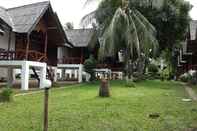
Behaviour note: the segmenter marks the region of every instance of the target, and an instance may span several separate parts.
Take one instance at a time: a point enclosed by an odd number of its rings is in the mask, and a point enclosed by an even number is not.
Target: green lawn
[[[72,86],[68,88],[51,90],[49,104],[49,131],[185,131],[189,128],[197,128],[197,103],[191,102],[182,102],[181,98],[188,98],[182,86],[178,83],[172,82],[148,81],[137,84],[137,88],[128,88],[124,87],[124,82],[120,81],[111,82],[111,90],[112,98],[101,98],[97,97],[98,91],[98,83],[92,84],[84,84]],[[11,103],[0,105],[0,131],[42,131],[43,115],[43,93],[25,96],[21,96],[15,97],[15,101]],[[156,119],[149,118],[149,113],[159,113],[160,117]]]
[[[193,89],[196,93],[197,95],[197,86],[194,86]]]

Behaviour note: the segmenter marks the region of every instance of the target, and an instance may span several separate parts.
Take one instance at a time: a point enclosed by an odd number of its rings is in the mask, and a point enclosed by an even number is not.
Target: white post
[[[64,80],[65,78],[65,73],[66,73],[65,69],[61,69],[61,79]]]
[[[13,82],[16,81],[16,71],[17,70],[13,69]]]
[[[29,88],[29,64],[28,63],[24,61],[22,65],[21,78],[22,87],[20,88],[23,90],[28,90]]]
[[[40,88],[46,88],[44,86],[44,82],[46,79],[46,68],[47,70],[46,63],[42,68],[41,66],[40,73]]]
[[[7,83],[8,87],[12,87],[13,85],[13,68],[12,67],[8,67],[7,79]]]
[[[76,80],[78,77],[78,71],[76,70],[74,71],[75,77]]]
[[[72,69],[71,69],[69,74],[69,78],[72,79]]]
[[[82,81],[82,76],[83,68],[82,70],[83,66],[83,65],[80,64],[79,67],[78,76],[79,74],[78,78],[78,82],[81,83]]]
[[[57,67],[54,67],[54,82],[57,82]]]

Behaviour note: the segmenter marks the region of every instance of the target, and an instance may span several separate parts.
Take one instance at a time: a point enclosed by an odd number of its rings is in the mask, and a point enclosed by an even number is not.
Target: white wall
[[[58,55],[58,59],[62,59],[64,57],[68,56],[68,49],[70,48],[64,47],[58,47],[58,53],[57,57]]]
[[[3,36],[0,35],[0,48],[7,50],[8,48],[9,33],[9,31],[5,31]],[[11,46],[10,50],[15,50],[15,33],[12,32],[11,35]],[[7,76],[7,69],[5,68],[0,68],[0,78],[4,77],[5,79]]]
[[[0,35],[0,48],[2,48],[6,50],[8,49],[8,45],[9,35],[9,31],[5,31],[3,36]],[[15,33],[12,32],[11,35],[11,48],[9,49],[14,50],[15,50]]]

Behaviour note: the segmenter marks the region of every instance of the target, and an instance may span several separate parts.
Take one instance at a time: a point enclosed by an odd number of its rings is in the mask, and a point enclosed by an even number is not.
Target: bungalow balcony
[[[4,50],[0,51],[0,61],[4,61],[9,60],[7,61],[18,60],[16,61],[21,60],[35,61],[40,62],[46,62],[47,60],[47,56],[45,54],[35,50],[29,50],[28,52],[25,50],[9,51]]]
[[[122,64],[118,63],[116,64],[97,64],[96,67],[98,69],[107,68],[112,70],[113,71],[122,71],[124,66]]]
[[[83,64],[85,60],[83,58],[77,57],[63,57],[65,58],[58,59],[58,64]]]

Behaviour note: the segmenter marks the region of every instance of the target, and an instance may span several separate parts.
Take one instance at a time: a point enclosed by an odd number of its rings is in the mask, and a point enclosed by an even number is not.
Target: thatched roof
[[[0,19],[10,27],[12,27],[13,24],[11,18],[5,8],[1,7],[0,8]]]
[[[190,39],[192,40],[196,40],[197,38],[197,20],[194,20],[190,22]]]
[[[58,29],[54,30],[49,30],[48,33],[51,34],[55,34],[57,35],[48,39],[52,41],[52,43],[62,44],[66,42],[69,43],[67,39],[66,35],[61,24],[57,15],[55,12],[53,12],[51,5],[49,1],[43,1],[45,2],[40,2],[32,4],[11,8],[6,9],[1,7],[0,10],[0,19],[1,19],[11,27],[13,32],[20,33],[31,33],[35,28],[40,21],[44,16],[45,14],[50,13],[50,23],[48,26],[54,27]]]
[[[8,16],[11,18],[13,31],[19,33],[26,33],[31,31],[32,27],[34,27],[39,21],[42,16],[49,7],[50,5],[51,4],[47,1],[48,2],[43,2],[32,4],[22,6],[13,8],[6,9]]]
[[[68,29],[70,30],[65,30],[68,40],[74,47],[87,47],[91,41],[95,31],[93,30],[95,29]]]

